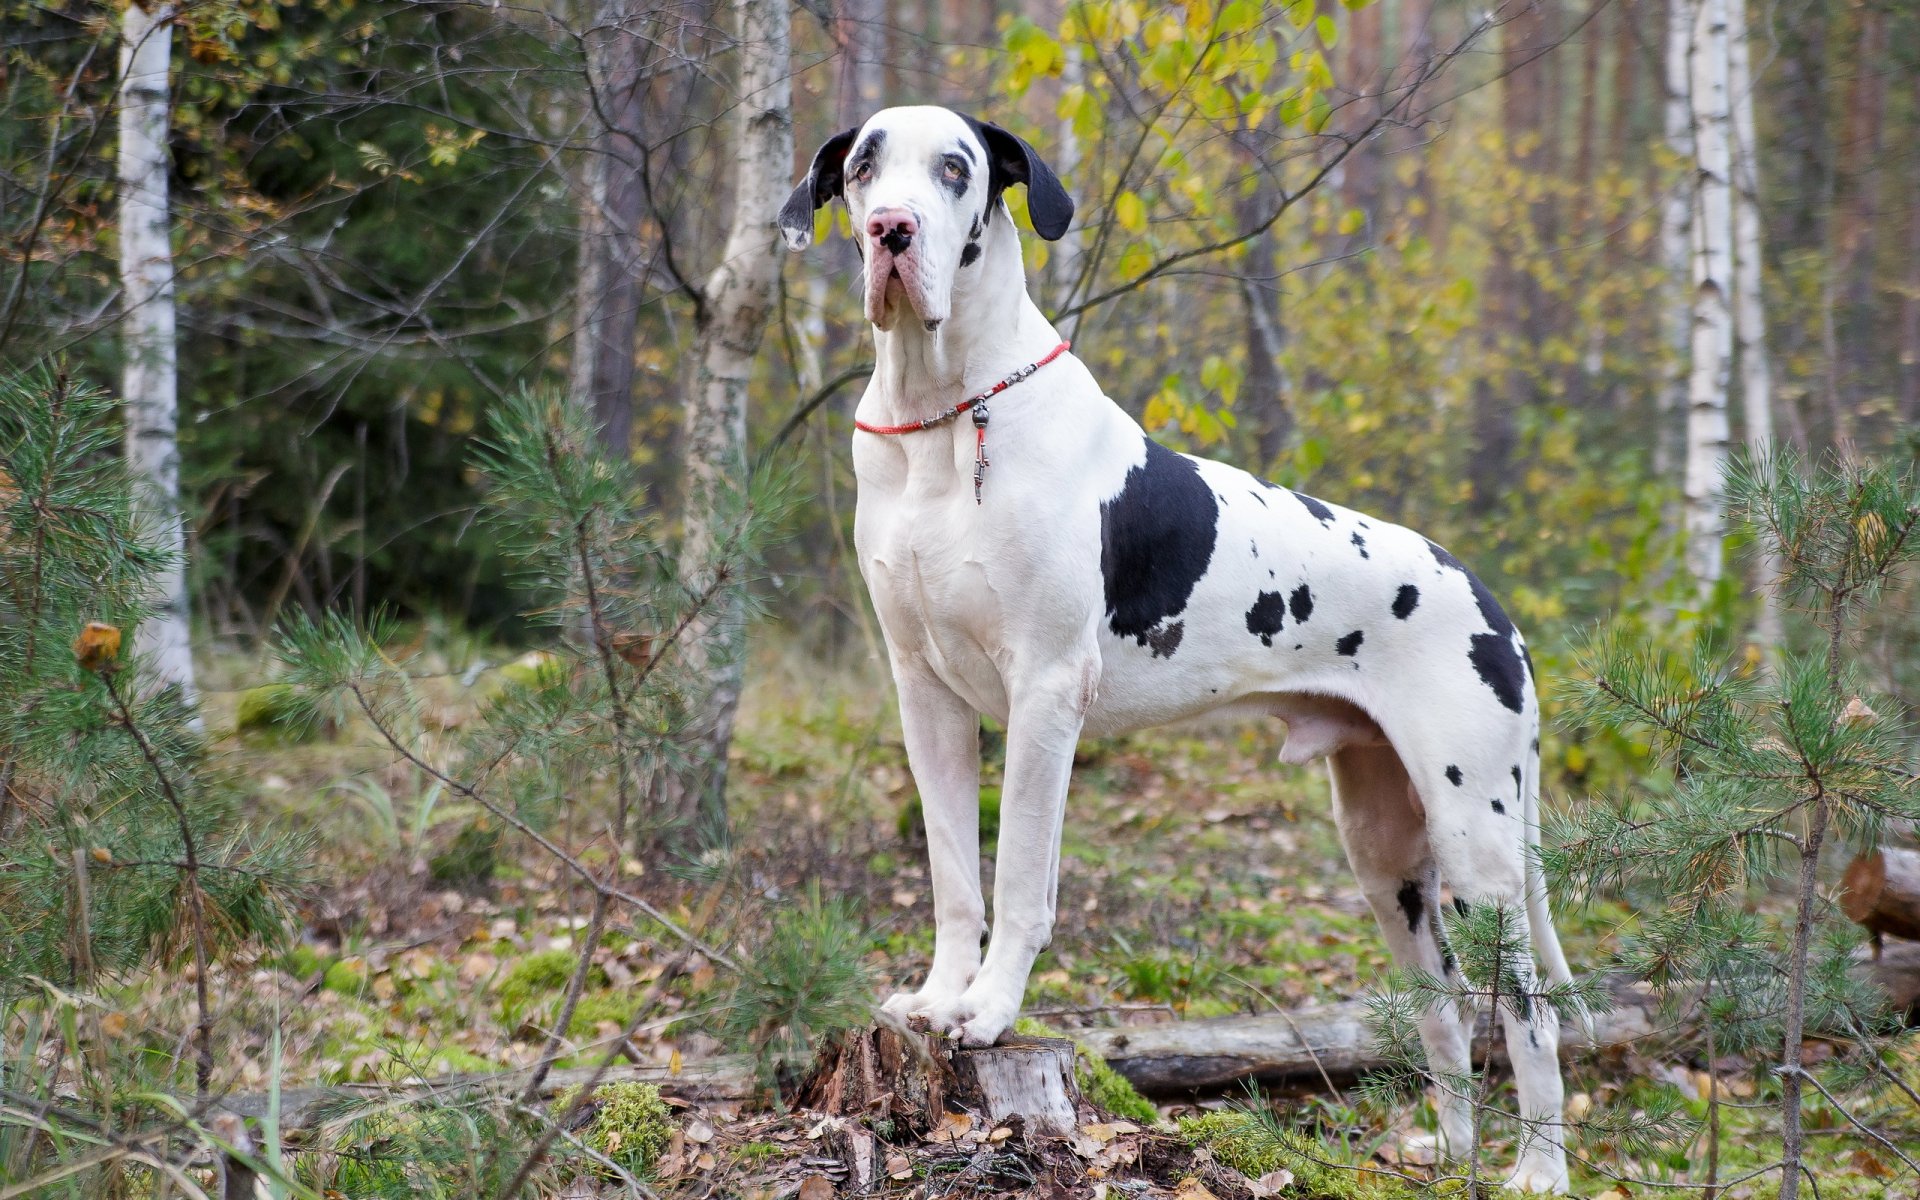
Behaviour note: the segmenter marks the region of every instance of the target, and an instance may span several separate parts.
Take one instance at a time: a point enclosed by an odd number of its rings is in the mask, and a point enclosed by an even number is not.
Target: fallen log
[[[1844,915],[1874,934],[1876,939],[1888,934],[1904,939],[1920,940],[1920,851],[1897,848],[1884,848],[1871,854],[1858,855],[1849,863],[1842,878],[1840,901]]]
[[[422,1082],[347,1084],[286,1089],[278,1094],[280,1127],[292,1134],[358,1107],[467,1096],[489,1090],[507,1094],[525,1087],[531,1069],[498,1073],[449,1075]],[[666,1094],[689,1100],[732,1100],[749,1098],[761,1084],[749,1056],[726,1056],[686,1063],[677,1072],[662,1064],[611,1066],[600,1075],[602,1084],[633,1082],[656,1084]],[[266,1118],[274,1099],[270,1093],[228,1096],[213,1103],[214,1110],[257,1121]],[[551,1070],[541,1088],[542,1099],[549,1099],[570,1088],[584,1084],[595,1073],[591,1066]]]
[[[1222,1091],[1251,1080],[1263,1084],[1331,1081],[1341,1085],[1385,1064],[1373,1051],[1365,1001],[1351,1001],[1270,1014],[1071,1031],[1075,1040],[1103,1058],[1145,1095],[1161,1098]],[[452,1076],[414,1085],[361,1084],[289,1089],[280,1094],[281,1128],[295,1132],[343,1106],[467,1094],[484,1087],[504,1091],[525,1086],[526,1071]],[[662,1065],[623,1065],[607,1069],[603,1082],[650,1082],[669,1095],[689,1100],[739,1100],[754,1097],[762,1085],[748,1056],[728,1056],[686,1063],[677,1073]],[[1595,1016],[1592,1041],[1576,1023],[1563,1023],[1560,1052],[1566,1057],[1633,1046],[1659,1033],[1659,996],[1644,984],[1622,984],[1612,989],[1613,1010]],[[1856,970],[1886,991],[1897,1011],[1920,1016],[1920,943],[1889,946],[1877,962],[1862,962]],[[892,1088],[895,1068],[913,1055],[903,1050],[877,1056],[868,1096],[879,1097]],[[266,1094],[228,1097],[215,1108],[253,1119],[265,1117],[270,1101]],[[541,1093],[547,1098],[587,1080],[589,1067],[551,1071]],[[854,1112],[860,1098],[831,1100],[822,1092],[808,1097],[803,1083],[802,1101],[825,1111]],[[1476,1034],[1476,1062],[1485,1057],[1490,1019],[1483,1015]],[[1072,1085],[1070,1058],[1059,1072]],[[1491,1061],[1504,1062],[1504,1052],[1495,1044]]]

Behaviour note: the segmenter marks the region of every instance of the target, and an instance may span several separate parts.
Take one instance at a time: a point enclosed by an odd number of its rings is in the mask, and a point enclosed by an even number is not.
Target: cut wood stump
[[[1029,1133],[1066,1134],[1077,1128],[1083,1103],[1074,1078],[1076,1047],[1067,1039],[1011,1036],[992,1047],[969,1049],[888,1019],[863,1029],[846,1031],[829,1040],[799,1088],[795,1101],[799,1106],[887,1130],[894,1140],[920,1135],[939,1126],[948,1112],[964,1108],[997,1125],[1018,1119]]]
[[[1887,934],[1910,940],[1920,940],[1920,851],[1897,848],[1884,848],[1874,853],[1857,856],[1846,868],[1841,885],[1841,906],[1847,917],[1879,937]]]

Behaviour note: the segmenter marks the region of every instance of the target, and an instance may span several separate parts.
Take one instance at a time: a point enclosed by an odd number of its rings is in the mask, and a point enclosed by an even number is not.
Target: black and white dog
[[[1280,717],[1289,727],[1281,761],[1329,760],[1339,832],[1396,960],[1441,977],[1454,970],[1437,914],[1443,880],[1460,906],[1495,903],[1516,909],[1550,978],[1570,977],[1528,849],[1537,837],[1538,707],[1524,642],[1489,591],[1453,556],[1410,530],[1268,484],[1234,467],[1165,450],[1110,399],[1027,294],[1019,238],[1002,194],[1024,184],[1035,231],[1054,240],[1067,230],[1074,204],[1034,148],[1006,131],[938,107],[900,107],[829,139],[778,216],[790,248],[808,245],[817,208],[844,199],[863,258],[865,314],[874,327],[877,366],[858,408],[856,548],[890,654],[911,768],[923,800],[937,927],[932,967],[920,989],[887,1002],[973,1045],[993,1044],[1015,1021],[1033,961],[1052,936],[1063,815],[1076,742],[1221,710]],[[1566,1190],[1556,1014],[1524,1000],[1501,1011],[1528,1133],[1509,1186],[1537,1192]],[[979,714],[1006,724],[1007,748],[991,939],[984,956],[978,832]],[[1421,1023],[1428,1062],[1442,1079],[1468,1070],[1469,1026],[1452,1005],[1437,1006]],[[1440,1147],[1460,1154],[1471,1136],[1469,1100],[1440,1087]]]

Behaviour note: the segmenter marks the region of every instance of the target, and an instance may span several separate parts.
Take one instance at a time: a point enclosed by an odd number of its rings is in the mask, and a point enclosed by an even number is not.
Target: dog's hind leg
[[[928,846],[935,919],[935,947],[930,971],[919,991],[894,994],[883,1007],[904,1016],[952,1006],[973,981],[980,964],[985,910],[981,887],[978,825],[979,717],[972,708],[930,673],[910,662],[895,669],[904,738],[910,766],[921,800]]]
[[[1349,746],[1329,756],[1337,826],[1354,871],[1398,965],[1444,980],[1455,972],[1454,958],[1446,946],[1438,912],[1440,880],[1422,813],[1410,787],[1408,774],[1395,751],[1387,745]],[[1429,1068],[1436,1081],[1435,1105],[1439,1120],[1438,1147],[1452,1156],[1467,1153],[1472,1137],[1471,1111],[1461,1083],[1470,1069],[1468,1025],[1455,1004],[1444,1002],[1432,1006],[1420,1021],[1420,1033]]]
[[[1516,722],[1512,738],[1497,739],[1498,748],[1463,756],[1454,764],[1413,764],[1413,772],[1427,811],[1427,833],[1442,879],[1452,888],[1457,906],[1499,905],[1506,911],[1514,955],[1501,972],[1499,1015],[1514,1074],[1522,1132],[1518,1165],[1506,1186],[1532,1192],[1565,1192],[1568,1186],[1562,1114],[1564,1090],[1558,1059],[1559,1015],[1542,996],[1534,962],[1534,944],[1552,939],[1531,927],[1536,914],[1545,917],[1544,896],[1533,891],[1544,886],[1528,859],[1535,798],[1528,794],[1537,775],[1530,743],[1537,725]],[[1547,963],[1556,974],[1564,970],[1564,960]],[[1489,980],[1474,980],[1479,990],[1488,991]]]

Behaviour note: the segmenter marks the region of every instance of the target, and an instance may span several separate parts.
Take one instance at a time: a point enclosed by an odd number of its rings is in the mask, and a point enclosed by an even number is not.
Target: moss
[[[311,741],[318,733],[300,702],[295,688],[288,684],[270,684],[242,691],[237,700],[235,712],[235,728],[240,734],[253,735],[278,743],[299,743]]]
[[[600,1086],[593,1095],[594,1116],[581,1141],[636,1176],[646,1174],[670,1141],[672,1130],[671,1114],[656,1085],[637,1083],[615,1083]],[[578,1089],[570,1089],[556,1098],[554,1111],[562,1112],[573,1104]]]
[[[983,845],[993,843],[997,838],[1000,821],[1002,793],[1001,787],[996,785],[982,785],[979,790],[980,813],[979,818],[979,836]],[[902,806],[896,820],[897,833],[902,840],[913,840],[920,832],[923,818],[921,801],[917,793]]]
[[[449,887],[464,888],[484,887],[491,884],[496,871],[501,838],[499,829],[483,816],[459,831],[446,849],[429,860],[429,874],[435,882]]]
[[[279,969],[296,979],[305,980],[326,969],[332,962],[309,945],[300,942],[288,950],[277,962]]]
[[[568,673],[566,661],[554,654],[542,651],[532,651],[498,669],[498,677],[506,688],[518,688],[530,690],[539,690],[565,683]]]
[[[339,960],[326,966],[322,984],[327,990],[355,997],[365,991],[368,979],[364,960],[355,957]]]
[[[757,1165],[766,1161],[778,1153],[779,1147],[773,1143],[761,1141],[755,1141],[742,1144],[736,1152],[737,1159],[742,1163],[749,1166]]]
[[[602,1022],[610,1022],[623,1027],[632,1016],[634,1009],[634,997],[616,992],[602,992],[583,995],[575,1010],[569,1029],[569,1035],[578,1038],[592,1037]]]
[[[1146,1125],[1156,1124],[1162,1119],[1157,1107],[1137,1091],[1129,1080],[1108,1065],[1103,1058],[1079,1041],[1075,1040],[1076,1052],[1075,1077],[1082,1094],[1099,1109],[1112,1115]],[[1015,1032],[1024,1036],[1059,1038],[1067,1035],[1033,1018],[1022,1017],[1015,1020]]]
[[[1338,1155],[1291,1130],[1276,1129],[1246,1111],[1230,1109],[1180,1119],[1177,1126],[1181,1139],[1196,1149],[1205,1148],[1222,1165],[1255,1179],[1284,1167],[1295,1177],[1286,1194],[1308,1200],[1409,1200],[1420,1194],[1413,1186],[1375,1171],[1330,1165]]]
[[[577,964],[577,957],[572,951],[555,949],[533,953],[517,961],[498,984],[497,991],[504,1009],[520,1011],[530,1002],[542,996],[564,990]],[[589,974],[589,986],[604,987],[608,981],[604,972],[596,965]]]

